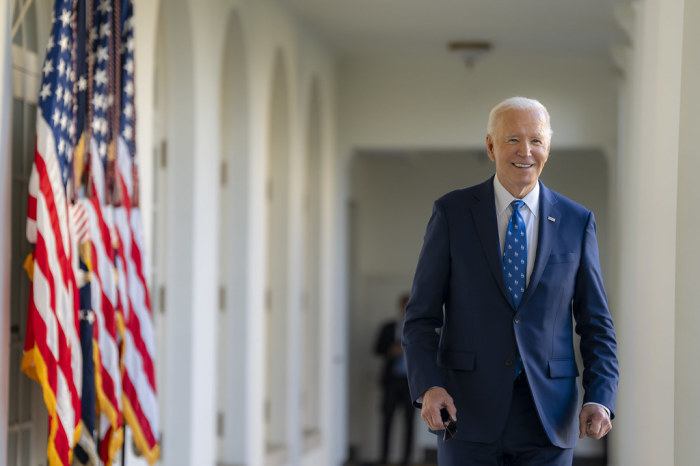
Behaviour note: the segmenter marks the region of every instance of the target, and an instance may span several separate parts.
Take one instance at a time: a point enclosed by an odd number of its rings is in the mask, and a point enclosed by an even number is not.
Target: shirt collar
[[[494,192],[497,211],[498,215],[502,214],[516,198],[511,195],[500,182],[496,174],[494,177]],[[531,212],[536,218],[538,214],[539,197],[540,191],[539,180],[535,186],[522,200]]]

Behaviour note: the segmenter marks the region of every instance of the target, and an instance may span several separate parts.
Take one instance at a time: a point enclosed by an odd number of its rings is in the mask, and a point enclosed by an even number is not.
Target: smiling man
[[[576,437],[602,438],[610,431],[619,377],[615,334],[601,277],[593,212],[545,187],[538,179],[548,158],[552,133],[547,109],[537,100],[515,97],[496,105],[489,116],[486,144],[489,157],[496,165],[496,176],[479,185],[446,194],[435,202],[418,262],[404,324],[403,343],[411,395],[427,426],[438,435],[439,465],[571,465]],[[579,374],[573,343],[574,321],[583,361],[583,404],[579,407],[577,378]]]

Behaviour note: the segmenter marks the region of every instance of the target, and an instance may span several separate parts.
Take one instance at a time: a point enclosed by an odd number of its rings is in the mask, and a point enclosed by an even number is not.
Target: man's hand
[[[443,387],[432,387],[423,394],[421,416],[431,430],[444,430],[447,423],[443,421],[440,412],[441,408],[445,408],[450,416],[451,420],[456,421],[456,408],[453,399]]]
[[[599,439],[605,436],[612,428],[610,418],[606,410],[601,406],[594,404],[587,404],[582,407],[579,416],[579,438],[583,438],[587,436],[594,439]]]

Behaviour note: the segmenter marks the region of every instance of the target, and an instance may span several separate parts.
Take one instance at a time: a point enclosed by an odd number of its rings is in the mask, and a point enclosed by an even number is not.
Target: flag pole
[[[126,464],[126,453],[127,433],[127,427],[126,422],[123,427],[124,431],[124,435],[122,445],[122,449],[121,466],[125,466]]]

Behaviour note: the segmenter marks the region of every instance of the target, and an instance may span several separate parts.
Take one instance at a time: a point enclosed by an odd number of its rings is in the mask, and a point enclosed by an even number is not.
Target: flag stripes
[[[96,398],[85,397],[84,424],[96,428],[97,452],[102,462],[111,464],[123,442],[125,421],[131,426],[137,447],[152,465],[159,457],[154,334],[146,276],[141,219],[138,207],[138,180],[135,161],[132,3],[128,0],[54,0],[53,24],[42,72],[34,163],[30,177],[26,236],[35,248],[25,264],[32,281],[28,307],[27,332],[21,370],[40,383],[49,416],[49,443],[46,450],[50,466],[71,466],[74,449],[81,436],[81,397],[90,393]],[[82,339],[93,339],[81,348],[81,316],[86,319]],[[94,371],[83,377],[83,366],[88,370],[94,362]],[[88,415],[95,404],[98,419]],[[94,432],[83,432],[90,438]]]

